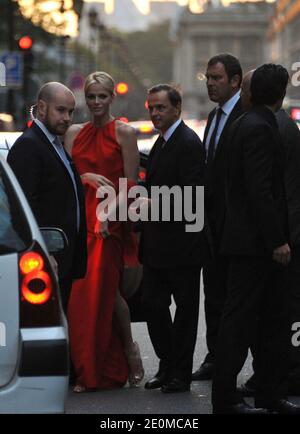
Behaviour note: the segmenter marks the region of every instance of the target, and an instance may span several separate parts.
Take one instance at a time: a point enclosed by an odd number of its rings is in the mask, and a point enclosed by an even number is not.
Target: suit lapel
[[[209,113],[207,122],[204,133],[203,144],[206,145],[206,141],[210,127],[216,111],[216,108]]]
[[[147,176],[148,179],[149,177],[152,172],[153,168],[153,163],[152,165],[154,155],[158,150],[159,136],[153,146],[151,150],[148,158],[146,174]]]
[[[154,155],[157,150],[158,139],[155,143],[153,147],[149,156],[147,171],[147,181],[148,181],[152,178],[154,173],[156,172],[159,167],[161,162],[167,157],[172,150],[172,148],[174,144],[178,139],[184,126],[185,126],[184,122],[182,121],[165,144],[160,154],[159,159],[156,164],[152,164]]]
[[[72,184],[73,186],[73,183],[70,177],[70,172],[69,174],[68,170],[60,157],[54,148],[52,144],[48,139],[41,129],[33,122],[32,126],[30,128],[38,137],[40,141],[42,141],[50,152],[54,155],[56,159],[64,170],[68,178]]]
[[[221,152],[223,147],[223,145],[224,139],[226,143],[226,138],[228,130],[235,119],[237,119],[242,112],[240,100],[240,98],[235,105],[228,118],[225,124],[219,139],[218,145],[217,145],[215,153],[214,161],[217,159]]]

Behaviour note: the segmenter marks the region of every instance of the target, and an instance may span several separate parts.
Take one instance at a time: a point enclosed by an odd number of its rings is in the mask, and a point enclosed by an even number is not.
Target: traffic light
[[[21,37],[18,41],[18,46],[23,58],[23,81],[22,90],[24,105],[23,109],[23,113],[29,113],[29,108],[31,104],[30,86],[32,81],[32,73],[34,69],[34,56],[32,51],[33,45],[33,41],[31,37],[26,35]]]
[[[31,49],[33,43],[32,39],[28,36],[24,36],[20,38],[18,42],[19,48],[22,50],[27,50]]]
[[[29,36],[24,36],[19,39],[18,43],[19,49],[23,54],[24,74],[24,76],[29,73],[33,70],[33,63],[34,59],[32,51],[33,41],[31,37]]]
[[[128,93],[129,88],[127,83],[125,82],[119,82],[118,84],[117,82],[116,88],[116,92],[120,95],[124,95]]]

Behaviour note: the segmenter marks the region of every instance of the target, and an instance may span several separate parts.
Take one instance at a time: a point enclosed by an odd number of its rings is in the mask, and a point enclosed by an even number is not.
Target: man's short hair
[[[241,85],[243,74],[241,65],[238,59],[234,56],[228,53],[221,53],[212,57],[208,62],[208,67],[212,66],[218,63],[219,63],[223,64],[224,68],[229,80],[231,80],[234,75],[238,75],[239,77],[239,86]]]
[[[289,75],[287,70],[282,65],[270,64],[264,64],[256,69],[253,73],[250,86],[251,96],[251,102],[255,105],[273,105],[285,96],[286,89],[289,79]]]
[[[182,98],[180,93],[178,89],[174,86],[167,84],[160,84],[153,86],[149,89],[148,90],[148,95],[162,91],[166,91],[168,94],[169,99],[172,105],[172,106],[176,107],[182,103]]]

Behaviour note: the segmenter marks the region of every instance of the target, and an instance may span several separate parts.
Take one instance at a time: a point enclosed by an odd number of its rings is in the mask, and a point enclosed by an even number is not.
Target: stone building
[[[288,88],[286,102],[286,106],[296,106],[300,107],[300,50],[300,0],[277,0],[275,13],[269,27],[267,34],[270,46],[272,61],[283,64],[289,71],[292,78],[294,74],[294,79],[291,80],[291,84]]]
[[[245,72],[265,62],[270,60],[267,50],[266,32],[272,15],[274,11],[274,5],[266,2],[257,2],[235,3],[225,7],[217,2],[206,4],[203,14],[193,14],[185,7],[173,22],[171,31],[174,42],[174,82],[180,83],[184,97],[183,114],[185,118],[192,118],[205,119],[213,104],[208,100],[205,81],[206,64],[209,58],[218,53],[228,52],[238,57]]]

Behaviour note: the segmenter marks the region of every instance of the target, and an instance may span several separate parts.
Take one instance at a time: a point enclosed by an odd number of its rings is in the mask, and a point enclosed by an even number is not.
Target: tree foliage
[[[164,82],[170,82],[172,78],[173,47],[169,37],[169,22],[167,21],[161,24],[153,25],[146,31],[139,31],[126,34],[124,37],[130,50],[134,55],[137,62],[144,74],[149,80],[149,85]]]
[[[30,35],[32,39],[43,43],[48,44],[57,39],[56,37],[50,34],[40,27],[36,26],[29,20],[24,18],[20,12],[17,1],[8,0],[0,0],[0,15],[2,19],[0,21],[0,33],[1,31],[0,46],[1,49],[9,49],[9,47],[13,45],[15,50],[17,47],[17,43],[20,37],[24,35]]]

